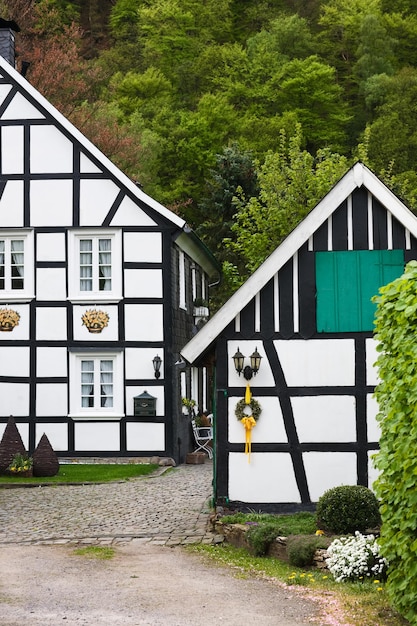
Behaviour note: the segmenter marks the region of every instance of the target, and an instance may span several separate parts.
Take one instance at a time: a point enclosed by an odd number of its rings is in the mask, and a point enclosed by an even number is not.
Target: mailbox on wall
[[[143,393],[139,395],[134,397],[134,416],[156,416],[156,398],[147,393],[145,390]]]

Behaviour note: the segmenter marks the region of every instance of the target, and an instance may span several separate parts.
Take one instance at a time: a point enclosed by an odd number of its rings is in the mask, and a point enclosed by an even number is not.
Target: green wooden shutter
[[[357,251],[316,252],[317,323],[317,332],[344,332],[367,331],[373,330],[373,322],[375,311],[375,305],[371,302],[371,298],[378,293],[378,289],[401,275],[404,269],[404,250],[378,250],[372,251],[361,250]]]

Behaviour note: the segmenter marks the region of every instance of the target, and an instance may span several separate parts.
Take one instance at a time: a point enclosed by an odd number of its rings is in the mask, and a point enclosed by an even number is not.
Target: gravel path
[[[187,553],[179,544],[217,541],[207,527],[209,514],[208,501],[211,494],[211,463],[202,465],[182,466],[158,476],[119,483],[96,485],[0,489],[0,626],[21,626],[24,622],[36,626],[119,626],[212,626],[216,624],[243,626],[258,622],[264,626],[305,626],[309,624],[338,626],[338,622],[318,618],[321,606],[295,589],[271,581],[250,578],[233,569],[216,567],[194,554]],[[113,545],[116,556],[106,561],[75,554],[77,546],[90,545]]]

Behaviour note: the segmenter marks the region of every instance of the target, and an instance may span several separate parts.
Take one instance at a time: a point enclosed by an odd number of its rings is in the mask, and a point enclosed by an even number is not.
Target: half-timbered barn
[[[196,367],[211,359],[215,361],[216,501],[236,507],[267,510],[311,509],[326,489],[343,484],[371,485],[375,477],[371,456],[378,448],[379,431],[376,420],[377,406],[374,398],[376,349],[373,334],[374,304],[370,301],[380,287],[401,275],[406,262],[417,257],[417,219],[368,168],[358,162],[339,182],[189,343],[182,350],[183,358]],[[238,418],[252,413],[245,401],[245,372],[250,378],[251,393],[261,411],[255,426],[250,430],[251,450],[246,447],[246,431]],[[255,357],[259,354],[261,358],[258,372]]]
[[[10,415],[14,417],[27,449],[32,451],[44,432],[56,452],[62,456],[170,456],[181,462],[191,446],[189,424],[181,414],[181,398],[191,383],[175,364],[181,348],[196,330],[193,302],[208,298],[210,279],[217,280],[218,267],[215,260],[182,219],[145,194],[70,123],[13,68],[13,32],[6,27],[0,33],[8,59],[0,58],[0,436]]]

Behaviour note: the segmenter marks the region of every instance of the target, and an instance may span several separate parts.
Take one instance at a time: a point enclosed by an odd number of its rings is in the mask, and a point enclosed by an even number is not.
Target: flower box
[[[193,312],[194,317],[206,318],[209,317],[209,311],[208,307],[204,306],[195,306]]]
[[[198,452],[194,452],[192,453],[188,453],[186,457],[186,464],[204,464],[207,457],[205,453]]]

